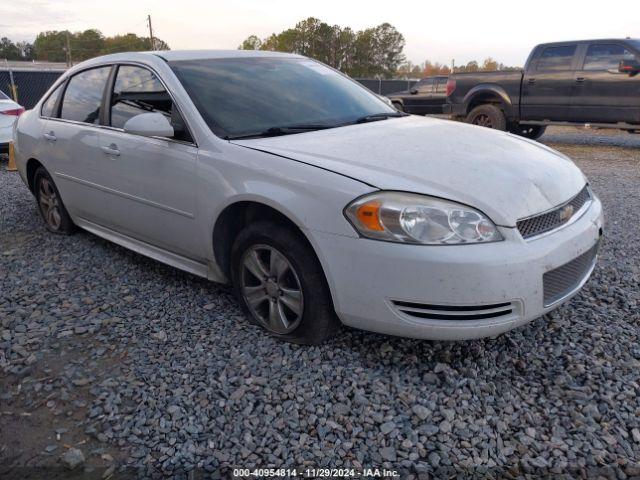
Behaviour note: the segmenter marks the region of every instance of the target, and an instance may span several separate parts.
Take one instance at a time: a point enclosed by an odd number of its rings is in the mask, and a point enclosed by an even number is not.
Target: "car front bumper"
[[[460,340],[494,336],[529,322],[556,308],[578,292],[591,273],[595,260],[575,280],[574,288],[560,300],[545,307],[543,275],[593,251],[600,240],[603,227],[602,205],[595,196],[590,206],[578,220],[550,234],[525,241],[515,228],[500,228],[504,241],[486,244],[455,246],[429,246],[400,244],[314,232],[314,242],[329,281],[336,312],[345,325],[386,334],[434,340]]]

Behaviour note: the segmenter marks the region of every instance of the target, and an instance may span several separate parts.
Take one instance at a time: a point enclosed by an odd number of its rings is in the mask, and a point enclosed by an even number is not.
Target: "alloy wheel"
[[[272,246],[262,244],[250,247],[242,256],[240,281],[242,296],[252,314],[267,330],[280,335],[291,333],[298,327],[302,319],[304,304],[301,284],[293,266],[284,255]]]
[[[44,219],[52,230],[59,230],[62,222],[62,219],[60,211],[60,204],[58,196],[52,184],[48,178],[42,177],[41,176],[38,187],[38,200],[40,209]]]

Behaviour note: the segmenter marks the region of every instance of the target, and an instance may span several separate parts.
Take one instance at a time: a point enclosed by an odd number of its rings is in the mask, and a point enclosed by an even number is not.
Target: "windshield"
[[[250,135],[257,135],[270,129],[300,126],[330,127],[355,121],[363,117],[376,114],[391,114],[398,113],[368,90],[336,71],[318,62],[303,58],[227,58],[169,62],[171,67],[189,94],[200,113],[211,129],[219,136],[228,138]]]

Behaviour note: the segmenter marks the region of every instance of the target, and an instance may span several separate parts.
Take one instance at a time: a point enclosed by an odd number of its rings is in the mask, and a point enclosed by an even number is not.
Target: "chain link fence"
[[[0,67],[0,89],[9,96],[13,98],[13,86],[15,86],[15,90],[17,97],[17,102],[27,109],[32,109],[42,96],[64,71],[60,70],[12,70]],[[417,82],[413,80],[379,79],[358,79],[354,79],[375,93],[383,95],[403,90],[408,90]]]
[[[32,109],[35,105],[55,81],[62,75],[63,71],[27,71],[0,69],[0,90],[12,98],[14,98],[14,91],[17,98],[16,101],[26,109]]]

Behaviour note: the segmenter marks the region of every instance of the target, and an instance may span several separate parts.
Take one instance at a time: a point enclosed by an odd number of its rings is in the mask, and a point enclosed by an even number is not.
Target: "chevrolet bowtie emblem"
[[[571,205],[567,205],[563,207],[562,207],[559,212],[559,217],[562,222],[569,220],[572,216],[574,212],[574,207]]]

